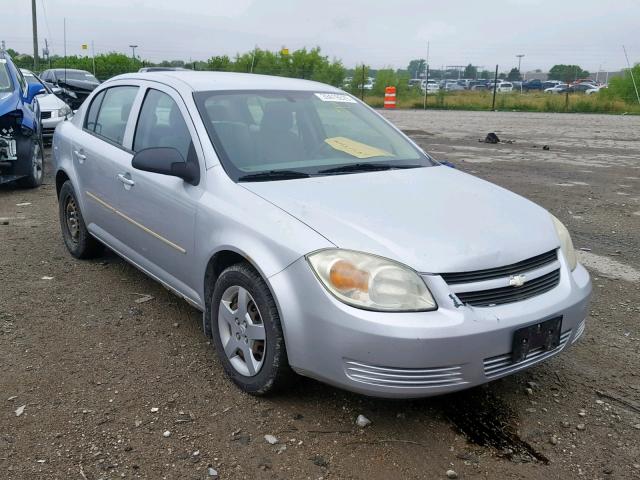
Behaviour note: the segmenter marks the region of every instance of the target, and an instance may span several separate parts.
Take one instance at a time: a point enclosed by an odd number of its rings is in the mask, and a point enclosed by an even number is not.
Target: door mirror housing
[[[171,147],[154,147],[140,150],[133,156],[132,163],[133,168],[144,171],[181,178],[186,182],[192,185],[198,185],[200,175],[197,163],[185,161],[185,160],[179,151]]]
[[[27,103],[32,103],[33,99],[38,95],[42,94],[46,94],[46,92],[45,88],[41,85],[36,83],[33,83],[28,85],[27,94]]]

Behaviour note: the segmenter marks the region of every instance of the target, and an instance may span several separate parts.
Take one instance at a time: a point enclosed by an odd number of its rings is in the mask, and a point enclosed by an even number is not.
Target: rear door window
[[[129,115],[139,87],[135,86],[118,86],[107,89],[96,96],[93,101],[88,112],[85,127],[86,129],[94,132],[98,135],[117,144],[122,145]]]

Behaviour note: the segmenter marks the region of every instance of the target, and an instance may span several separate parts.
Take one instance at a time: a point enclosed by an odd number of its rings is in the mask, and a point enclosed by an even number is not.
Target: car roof
[[[52,71],[57,72],[64,72],[65,70],[68,72],[76,72],[91,73],[85,70],[68,68],[67,69],[63,68],[54,68],[56,69],[51,69]]]
[[[343,91],[333,86],[313,81],[284,77],[244,73],[197,71],[184,70],[184,71],[140,72],[119,75],[105,82],[107,84],[112,81],[119,80],[150,80],[169,85],[179,89],[187,88],[193,91],[218,91],[241,90],[285,90],[337,92]]]

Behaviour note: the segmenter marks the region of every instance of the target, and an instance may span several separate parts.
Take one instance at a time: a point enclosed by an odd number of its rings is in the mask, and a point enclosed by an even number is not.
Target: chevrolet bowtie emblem
[[[509,282],[509,286],[519,287],[525,284],[525,276],[523,275],[513,275],[515,276],[511,276]]]

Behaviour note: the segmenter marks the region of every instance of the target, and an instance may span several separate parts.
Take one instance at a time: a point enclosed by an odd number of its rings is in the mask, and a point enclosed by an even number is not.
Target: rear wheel
[[[62,233],[64,242],[69,252],[75,257],[81,259],[93,258],[100,255],[103,250],[102,244],[95,239],[88,231],[84,222],[77,198],[71,183],[68,179],[63,185],[60,191],[59,198],[59,215]]]
[[[26,188],[34,188],[38,187],[42,184],[44,175],[44,152],[41,138],[34,142],[31,148],[30,165],[29,175],[16,181],[16,183],[19,187]]]
[[[246,392],[255,395],[264,395],[286,385],[293,374],[288,364],[283,333],[276,304],[265,282],[253,268],[244,262],[232,266],[223,271],[216,283],[212,296],[210,316],[210,322],[215,347],[226,373],[236,385]]]

